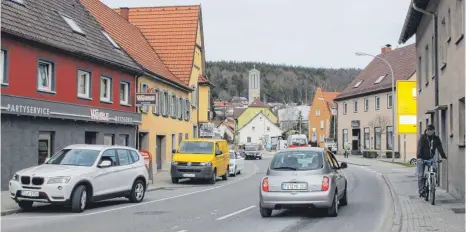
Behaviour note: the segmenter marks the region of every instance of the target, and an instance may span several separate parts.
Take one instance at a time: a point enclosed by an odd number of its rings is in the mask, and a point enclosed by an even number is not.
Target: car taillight
[[[328,191],[329,187],[329,178],[326,176],[324,176],[322,182],[321,191]]]
[[[263,179],[262,184],[262,191],[265,192],[269,192],[269,186],[268,179],[267,177]]]

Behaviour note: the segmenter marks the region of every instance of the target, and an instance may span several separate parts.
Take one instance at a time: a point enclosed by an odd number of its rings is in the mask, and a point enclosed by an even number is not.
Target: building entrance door
[[[160,136],[159,134],[156,138],[156,158],[157,170],[163,169],[162,168],[163,156],[164,153],[165,155],[165,147],[166,145],[165,140],[165,136]]]
[[[40,165],[44,163],[47,158],[51,158],[50,157],[52,154],[52,132],[39,132],[38,145],[39,145],[38,154],[38,164]]]
[[[351,153],[354,154],[360,154],[361,144],[360,145],[361,135],[361,130],[359,129],[353,129],[352,132],[352,142]]]

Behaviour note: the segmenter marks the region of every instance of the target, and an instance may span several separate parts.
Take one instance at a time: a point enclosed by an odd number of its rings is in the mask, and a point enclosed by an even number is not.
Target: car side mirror
[[[177,153],[177,151],[178,150],[174,149],[172,151],[173,154]]]
[[[106,168],[112,166],[112,162],[108,160],[104,160],[97,166],[100,168]]]
[[[216,156],[222,155],[222,152],[219,150],[216,151]]]
[[[346,162],[342,162],[340,165],[341,170],[342,169],[346,169],[348,166]]]

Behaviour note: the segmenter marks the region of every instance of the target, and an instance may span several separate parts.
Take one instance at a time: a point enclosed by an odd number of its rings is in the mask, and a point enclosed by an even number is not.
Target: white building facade
[[[251,144],[259,144],[270,143],[272,137],[277,137],[282,135],[283,131],[276,125],[265,116],[261,112],[255,116],[255,117],[239,130],[238,135],[238,141],[240,145]]]

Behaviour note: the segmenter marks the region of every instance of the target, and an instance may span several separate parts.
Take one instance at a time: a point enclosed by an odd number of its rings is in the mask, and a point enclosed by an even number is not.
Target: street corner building
[[[414,43],[394,50],[388,45],[381,48],[381,53],[377,55],[353,81],[334,99],[338,105],[337,116],[338,151],[342,153],[346,145],[353,154],[373,158],[377,155],[388,158],[392,157],[392,151],[396,152],[394,157],[399,158],[401,154],[405,149],[403,141],[401,142],[402,136],[398,135],[393,138],[395,132],[392,117],[394,97],[392,94],[392,79],[390,67],[393,69],[395,82],[399,80],[416,80],[416,48]],[[416,157],[416,136],[413,134],[407,134],[406,153],[407,161]],[[386,60],[390,65],[389,67],[385,62]]]
[[[321,147],[325,147],[325,139],[331,138],[335,139],[336,123],[336,113],[337,111],[336,106],[337,106],[334,100],[340,93],[338,92],[324,92],[321,88],[317,88],[316,92],[313,99],[311,109],[308,114],[309,128],[308,132],[310,141],[315,142]]]
[[[409,8],[399,39],[399,43],[403,44],[416,35],[417,79],[417,139],[421,136],[429,124],[434,124],[436,128],[436,133],[440,138],[448,158],[447,162],[442,162],[439,167],[440,177],[440,186],[457,198],[465,200],[465,181],[464,177],[465,169],[465,77],[465,0],[441,0],[437,1],[423,0],[416,0]],[[435,18],[428,14],[420,13],[424,11],[433,13]]]
[[[133,103],[136,85],[135,77],[142,73],[141,68],[122,50],[111,39],[98,23],[79,2],[63,0],[39,0],[20,3],[13,1],[2,1],[2,34],[1,61],[2,59],[1,94],[1,117],[2,149],[1,166],[2,170],[1,189],[7,189],[9,180],[18,170],[44,163],[45,159],[69,144],[116,144],[135,147],[137,125],[141,123],[141,117]],[[48,12],[45,18],[43,12]]]
[[[205,73],[205,48],[204,44],[201,6],[187,6],[148,7],[138,8],[124,8],[114,9],[113,15],[106,6],[98,8],[97,4],[104,5],[95,0],[81,0],[102,24],[106,24],[109,31],[114,37],[144,69],[145,73],[142,77],[138,78],[138,92],[145,93],[150,92],[155,94],[158,100],[156,105],[151,107],[142,106],[138,109],[142,114],[142,123],[139,127],[138,136],[138,149],[147,150],[154,155],[154,171],[161,170],[169,170],[171,162],[173,149],[177,149],[180,142],[185,139],[199,137],[200,124],[209,122],[211,117],[210,100],[210,89],[212,85]],[[138,41],[137,43],[144,51],[134,49],[134,41]]]

